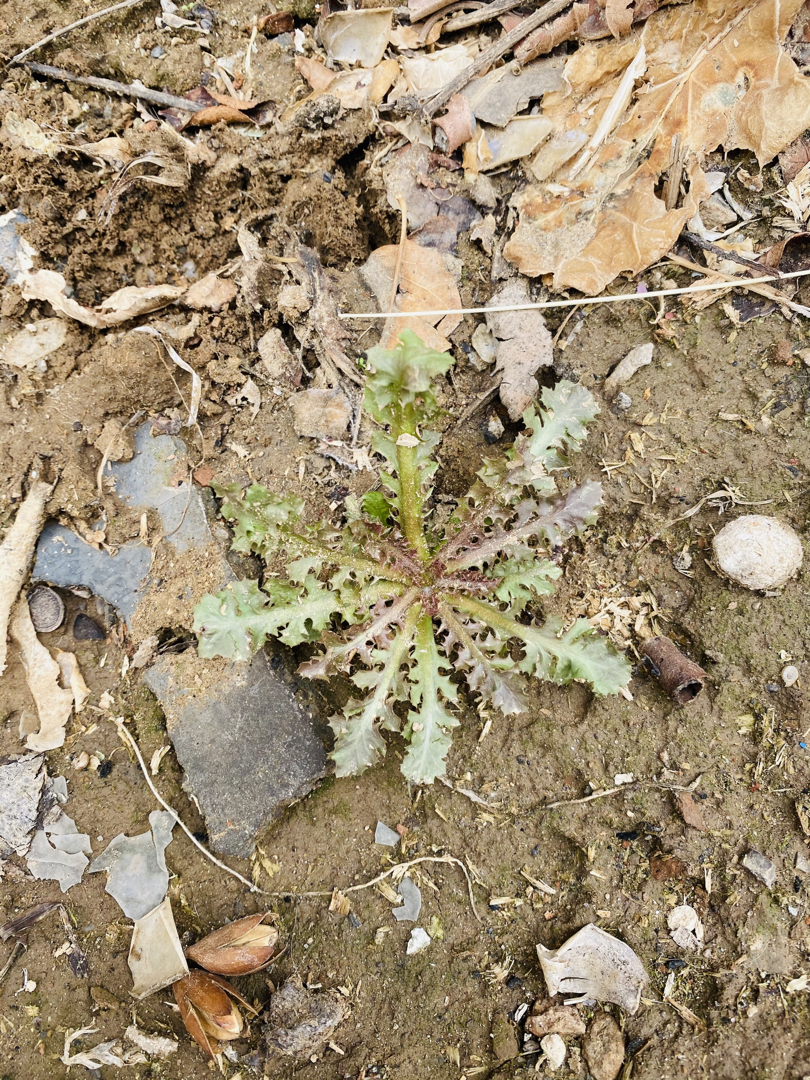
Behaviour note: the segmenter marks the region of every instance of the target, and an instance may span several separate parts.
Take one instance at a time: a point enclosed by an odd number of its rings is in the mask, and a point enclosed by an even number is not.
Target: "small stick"
[[[210,853],[204,845],[199,842],[177,813],[162,797],[157,790],[150,777],[148,769],[135,739],[124,726],[122,719],[112,718],[116,726],[119,736],[133,751],[137,759],[149,788],[162,807],[174,817],[177,823],[198,850],[215,865],[237,879],[248,887],[250,891],[270,895],[237,872],[226,865]]]
[[[684,164],[684,156],[682,152],[682,140],[679,132],[671,137],[670,155],[667,179],[664,184],[662,195],[667,212],[675,209],[678,200]]]
[[[394,306],[399,285],[407,235],[408,217],[405,199],[402,194],[397,194],[396,198],[402,217],[399,245],[399,249],[395,266],[392,284],[392,289],[388,307],[388,314],[391,315],[394,311]]]
[[[597,799],[612,795],[620,791],[626,791],[633,790],[637,785],[637,783],[621,785],[604,791],[597,792],[589,796],[577,799],[559,801],[544,805],[538,808],[541,811],[557,808],[564,806],[584,804]]]
[[[7,66],[18,64],[25,57],[38,50],[47,44],[71,31],[114,12],[132,7],[144,1],[142,0],[121,0],[123,1],[110,7],[97,11],[74,22],[67,26],[53,32],[16,55],[8,61]]]
[[[25,950],[25,946],[21,941],[17,941],[6,963],[0,971],[0,985],[1,985],[20,953]]]
[[[429,317],[451,315],[483,314],[499,312],[565,308],[591,304],[616,303],[631,301],[646,301],[653,297],[685,295],[734,288],[748,289],[752,286],[775,281],[783,281],[810,275],[810,268],[785,274],[764,276],[756,278],[739,279],[730,277],[722,282],[712,282],[685,287],[650,291],[643,293],[620,294],[513,305],[485,306],[471,308],[397,312],[397,318]],[[347,313],[340,312],[337,317],[342,320],[355,319],[379,319],[379,313]],[[706,268],[692,264],[692,268],[706,274],[713,273]],[[683,266],[687,262],[673,256],[668,257]],[[789,305],[792,301],[779,297],[779,302]]]
[[[573,0],[550,0],[544,6],[523,20],[514,28],[486,49],[466,68],[423,106],[422,111],[425,118],[429,119],[476,76],[486,71],[499,59],[534,30],[568,7]]]
[[[200,111],[208,106],[202,103],[147,88],[103,78],[78,76],[64,69],[33,62],[27,62],[21,66],[33,74],[41,75],[61,81],[73,82],[118,95],[143,100],[151,103],[192,113]]]
[[[443,34],[457,31],[481,24],[495,19],[500,15],[513,9],[519,4],[521,0],[491,0],[493,1],[476,10],[456,16],[446,21],[442,29]]]
[[[694,233],[684,230],[680,235],[689,243],[702,250],[710,252],[725,260],[729,260],[744,266],[752,274],[759,270],[771,269],[755,261],[748,260],[732,251],[727,250],[712,242],[705,239]],[[712,272],[710,268],[706,268],[706,272]]]

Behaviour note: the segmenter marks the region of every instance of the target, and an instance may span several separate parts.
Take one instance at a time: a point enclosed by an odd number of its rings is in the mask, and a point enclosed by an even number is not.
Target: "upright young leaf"
[[[400,334],[397,347],[391,350],[376,346],[368,351],[368,362],[373,371],[367,376],[364,407],[378,423],[393,427],[400,423],[410,426],[410,422],[417,424],[431,418],[436,412],[436,402],[431,383],[436,376],[445,373],[453,363],[453,358],[447,353],[441,353],[428,347],[410,330],[406,329]]]

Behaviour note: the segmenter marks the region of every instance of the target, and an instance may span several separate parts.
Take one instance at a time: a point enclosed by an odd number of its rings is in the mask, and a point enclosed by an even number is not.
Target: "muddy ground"
[[[620,935],[641,956],[651,981],[635,1017],[612,1010],[624,1029],[633,1080],[695,1077],[792,1079],[810,1075],[808,995],[784,989],[810,967],[808,882],[793,866],[807,845],[794,804],[810,786],[806,571],[770,598],[728,584],[711,567],[711,535],[729,519],[755,506],[806,533],[809,373],[798,354],[809,345],[806,327],[775,311],[737,326],[721,300],[701,311],[650,302],[584,309],[571,318],[556,342],[554,374],[580,378],[599,398],[602,379],[633,344],[655,340],[655,360],[626,387],[633,405],[622,413],[606,402],[574,471],[605,483],[605,506],[595,529],[565,554],[565,575],[547,609],[565,617],[603,615],[603,628],[633,653],[644,627],[668,634],[709,672],[705,692],[687,708],[674,705],[640,665],[629,687],[634,699],[594,699],[583,687],[534,686],[531,714],[517,719],[484,714],[467,698],[449,761],[449,777],[487,802],[487,807],[441,785],[409,792],[398,770],[402,747],[393,739],[386,763],[358,779],[327,779],[259,839],[260,860],[233,864],[275,895],[264,900],[206,862],[179,831],[168,850],[171,900],[184,942],[267,904],[278,914],[287,950],[268,975],[275,985],[292,973],[345,994],[352,1014],[314,1061],[258,1061],[260,1022],[235,1048],[242,1061],[223,1064],[228,1076],[367,1077],[519,1077],[534,1072],[538,1051],[514,1058],[509,1036],[516,1008],[545,994],[534,945],[556,946],[588,921]],[[266,131],[256,139],[223,124],[193,137],[209,147],[211,164],[194,166],[183,189],[137,186],[124,195],[106,227],[95,216],[111,178],[77,153],[48,157],[8,145],[0,149],[0,213],[19,207],[31,221],[22,231],[47,267],[63,272],[77,299],[90,306],[123,284],[177,283],[238,258],[237,227],[248,222],[280,256],[295,237],[318,252],[345,301],[370,304],[351,271],[381,244],[397,242],[400,221],[386,203],[376,157],[386,140],[370,110],[357,110],[326,126]],[[127,421],[139,408],[171,420],[185,413],[174,382],[150,341],[70,323],[68,342],[40,376],[0,367],[0,535],[9,526],[34,464],[44,461],[59,480],[49,511],[74,526],[106,518],[112,544],[137,535],[139,525],[95,482],[101,455],[94,445],[105,419]],[[129,926],[98,875],[88,875],[64,898],[89,962],[89,977],[75,978],[59,949],[65,937],[56,916],[37,925],[0,990],[0,1074],[16,1080],[59,1077],[65,1030],[95,1025],[85,1044],[120,1037],[134,1014],[143,1029],[179,1036],[180,1050],[165,1062],[131,1067],[130,1075],[187,1080],[211,1073],[162,993],[137,1005],[129,997]],[[282,321],[274,297],[291,278],[288,264],[274,263],[262,277],[260,311],[241,298],[222,313],[203,312],[179,349],[205,379],[198,435],[190,439],[204,482],[251,479],[307,496],[319,514],[377,480],[369,471],[350,472],[294,433],[286,394],[274,394],[254,348],[257,338]],[[148,759],[167,739],[161,710],[134,673],[119,675],[135,644],[118,626],[103,641],[75,642],[66,629],[42,639],[76,652],[92,693],[91,706],[48,760],[49,772],[69,777],[68,811],[99,852],[115,834],[143,831],[155,802],[98,700],[108,689]],[[75,71],[186,92],[206,69],[197,43],[155,31],[152,4],[75,31],[38,58]],[[353,892],[351,919],[328,912],[329,896],[299,899],[295,894],[363,883],[389,865],[391,855],[373,843],[377,819],[407,827],[402,856],[453,854],[475,868],[474,912],[460,871],[444,863],[422,863],[423,919],[435,936],[426,952],[406,958],[410,924],[398,924],[375,889]],[[80,129],[87,142],[129,129],[145,145],[159,139],[128,102],[8,70],[0,92],[0,115],[13,111],[52,133]],[[471,367],[464,347],[476,322],[469,316],[452,336],[457,364],[445,388],[446,427],[435,499],[461,495],[490,448],[484,437],[492,402],[457,420],[491,385],[491,375]],[[6,55],[86,12],[83,4],[5,4],[0,13]],[[257,95],[283,104],[306,94],[289,46],[259,37]],[[33,707],[14,651],[0,698],[0,755],[19,752],[19,715]],[[0,922],[43,900],[61,898],[55,882],[35,882],[11,859],[0,889]],[[253,6],[224,0],[217,6],[218,55],[244,50]],[[490,295],[491,260],[462,234],[462,300],[481,303]],[[692,903],[706,927],[702,954],[684,953],[666,931],[667,912]],[[192,828],[205,833],[170,752],[155,782]],[[52,313],[7,285],[2,294],[0,329],[7,331]],[[191,605],[165,600],[140,630],[188,631]],[[255,420],[247,403],[231,402],[228,371],[251,375],[263,394]],[[751,847],[771,857],[779,872],[770,891],[739,864]],[[703,829],[686,825],[675,800],[688,787],[702,809]],[[648,289],[692,279],[666,263],[643,276]],[[243,994],[264,1004],[271,990],[267,973],[238,981]],[[520,169],[496,177],[501,225]],[[545,809],[611,787],[620,772],[636,782],[602,799]],[[576,1038],[560,1077],[587,1075]],[[675,971],[674,999],[690,1011],[691,1020],[661,999],[665,980]],[[182,329],[190,315],[170,308],[151,321]],[[71,763],[86,749],[105,767],[76,772]],[[799,667],[800,682],[786,689],[779,674],[789,660]],[[706,495],[727,491],[675,526],[666,527]],[[323,714],[346,689],[335,686],[316,698]],[[308,350],[304,386],[320,378],[315,352]],[[533,890],[520,870],[555,887],[553,897]],[[103,619],[92,599],[72,598],[73,608]],[[370,342],[353,328],[354,356]],[[497,449],[507,446],[517,430],[508,423]],[[102,1009],[98,986],[119,1001]],[[37,989],[22,992],[23,966]],[[555,332],[565,313],[548,315]]]

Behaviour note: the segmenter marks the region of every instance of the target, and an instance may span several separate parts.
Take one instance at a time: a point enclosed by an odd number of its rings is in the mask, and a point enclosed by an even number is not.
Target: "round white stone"
[[[790,665],[784,668],[781,675],[783,683],[787,687],[794,685],[797,681],[799,677],[799,672],[796,666]]]
[[[715,537],[713,543],[715,557],[722,572],[732,580],[749,589],[767,591],[780,588],[794,575],[801,565],[803,553],[800,538],[793,529],[775,519],[760,515],[745,515],[727,524]]]

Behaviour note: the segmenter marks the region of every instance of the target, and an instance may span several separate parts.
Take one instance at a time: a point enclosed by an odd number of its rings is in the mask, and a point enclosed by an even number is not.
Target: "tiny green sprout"
[[[617,693],[629,680],[629,663],[582,618],[564,630],[558,618],[535,623],[536,601],[551,594],[562,570],[549,557],[556,547],[594,522],[601,499],[601,484],[589,480],[561,495],[551,474],[569,466],[568,454],[579,449],[599,408],[583,386],[566,381],[542,392],[542,409],[529,408],[523,416],[525,428],[505,456],[486,459],[470,492],[458,502],[444,527],[436,525],[428,508],[440,434],[426,426],[439,412],[432,385],[454,363],[450,355],[430,349],[406,329],[393,350],[369,349],[364,409],[377,424],[371,446],[383,460],[382,488],[348,502],[345,526],[303,520],[304,502],[296,495],[280,496],[257,484],[216,488],[223,516],[234,525],[233,549],[284,563],[286,575],[236,582],[216,596],[205,596],[194,612],[200,655],[246,661],[271,635],[290,646],[319,641],[325,648],[298,669],[308,677],[326,678],[340,671],[349,675],[358,693],[330,722],[335,734],[334,759],[338,776],[356,775],[381,759],[387,747],[381,731],[402,732],[408,745],[401,771],[413,783],[430,783],[444,774],[451,730],[458,725],[458,687],[451,674],[461,675],[474,695],[507,715],[527,711],[526,685],[521,673],[562,684],[583,680],[598,694]]]

